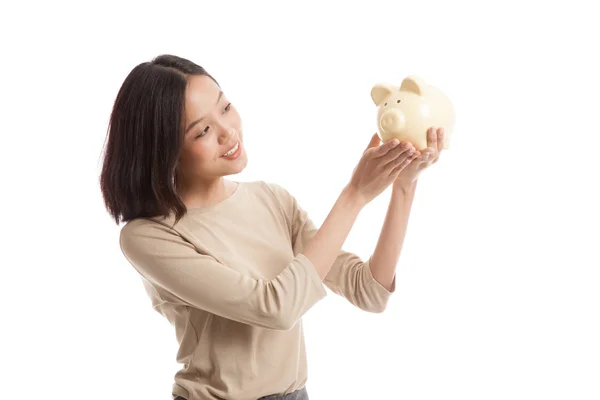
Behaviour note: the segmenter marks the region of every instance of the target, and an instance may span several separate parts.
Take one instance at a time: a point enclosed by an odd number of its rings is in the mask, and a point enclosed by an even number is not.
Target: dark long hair
[[[183,133],[185,97],[188,75],[205,75],[216,81],[204,68],[186,59],[169,54],[158,56],[151,61],[138,64],[126,77],[116,97],[110,117],[102,169],[99,181],[105,206],[112,218],[118,224],[142,217],[166,216],[173,211],[177,221],[188,211],[176,191],[180,172],[178,163],[183,143]]]

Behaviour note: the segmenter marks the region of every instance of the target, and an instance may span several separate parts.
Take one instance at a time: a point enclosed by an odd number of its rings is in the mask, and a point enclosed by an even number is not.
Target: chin
[[[245,154],[244,154],[242,160],[239,160],[240,162],[238,166],[237,171],[236,173],[240,173],[247,167],[248,161],[248,160]]]
[[[229,168],[227,175],[235,175],[240,173],[244,171],[248,163],[248,160],[245,154],[241,157],[243,158],[238,159],[234,166],[231,167],[233,168]]]

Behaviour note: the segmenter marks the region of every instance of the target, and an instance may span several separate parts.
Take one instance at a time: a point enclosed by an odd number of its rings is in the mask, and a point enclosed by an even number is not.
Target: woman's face
[[[200,181],[211,182],[223,176],[240,173],[247,166],[247,156],[243,145],[242,136],[241,119],[235,108],[228,100],[217,84],[210,78],[206,76],[190,76],[185,96],[184,141],[180,162],[183,183]]]

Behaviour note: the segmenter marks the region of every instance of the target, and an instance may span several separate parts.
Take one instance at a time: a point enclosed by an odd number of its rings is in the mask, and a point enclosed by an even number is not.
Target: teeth
[[[226,157],[231,155],[236,152],[239,146],[239,141],[232,149],[223,155],[223,157]]]

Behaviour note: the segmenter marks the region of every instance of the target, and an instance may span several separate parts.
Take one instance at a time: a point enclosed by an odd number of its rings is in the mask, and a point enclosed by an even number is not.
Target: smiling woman
[[[243,171],[249,161],[244,148],[241,118],[216,80],[201,67],[188,60],[172,55],[163,55],[135,67],[126,78],[118,92],[111,117],[100,184],[106,208],[117,224],[124,222],[119,241],[124,256],[140,275],[154,308],[172,324],[180,347],[176,358],[183,368],[176,374],[172,392],[174,397],[190,400],[211,399],[253,400],[261,398],[296,400],[307,400],[307,363],[301,317],[326,295],[324,284],[353,305],[368,312],[381,313],[395,288],[395,274],[390,262],[381,261],[378,275],[371,272],[371,259],[365,261],[341,248],[361,209],[397,180],[400,174],[415,160],[412,147],[390,141],[381,145],[371,141],[321,228],[317,229],[293,196],[283,186],[263,181],[239,183],[225,178]],[[402,234],[405,215],[397,212],[392,222],[394,235]],[[394,260],[400,240],[395,240],[391,252],[383,246],[382,260]]]
[[[185,94],[185,126],[184,141],[180,158],[180,166],[178,183],[179,193],[188,208],[207,206],[219,201],[228,191],[226,185],[222,186],[219,194],[219,177],[241,173],[247,164],[247,156],[244,151],[241,121],[239,114],[215,81],[206,75],[189,76],[188,84]],[[212,197],[208,196],[211,192],[215,193]]]
[[[169,55],[163,55],[134,68],[124,82],[117,96],[111,117],[108,140],[100,184],[108,211],[117,223],[129,221],[136,218],[168,214],[172,212],[178,221],[183,216],[187,209],[215,203],[232,192],[234,185],[219,178],[241,172],[247,164],[247,157],[243,150],[241,120],[234,106],[227,99],[216,80],[203,68],[188,60]],[[236,146],[238,150],[234,157],[220,157]]]

